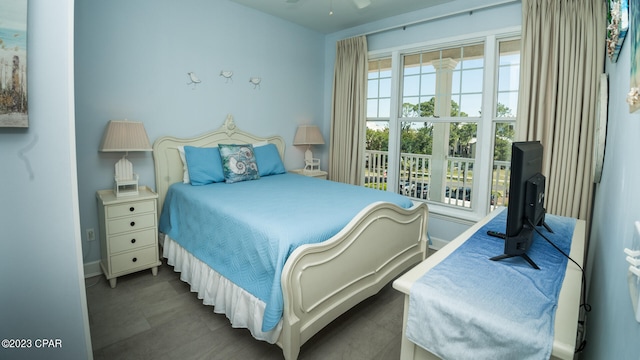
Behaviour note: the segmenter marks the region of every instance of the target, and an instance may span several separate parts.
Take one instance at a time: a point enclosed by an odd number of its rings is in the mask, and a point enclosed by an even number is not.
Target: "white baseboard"
[[[93,277],[95,276],[102,275],[102,271],[100,265],[100,260],[92,262],[86,263],[84,263],[84,277],[87,278]]]
[[[443,247],[449,243],[450,242],[439,238],[434,237],[430,237],[431,243],[429,247],[430,249],[439,250]]]

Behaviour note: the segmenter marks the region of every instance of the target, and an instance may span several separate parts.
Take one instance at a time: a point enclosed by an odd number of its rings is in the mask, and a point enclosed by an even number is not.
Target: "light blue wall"
[[[85,0],[76,2],[76,118],[79,192],[85,264],[99,259],[99,242],[86,242],[84,229],[98,227],[95,191],[113,187],[113,166],[122,154],[99,153],[98,149],[105,125],[111,119],[129,119],[143,122],[151,141],[165,135],[188,137],[219,128],[228,113],[232,114],[239,128],[261,136],[282,135],[287,143],[285,166],[289,168],[302,168],[304,150],[291,145],[298,124],[313,123],[321,125],[323,119],[324,35],[228,1],[194,0],[183,1],[167,0]],[[129,158],[140,177],[140,183],[155,188],[152,155],[148,153],[130,153]],[[189,71],[195,72],[202,82],[194,87],[187,84]],[[263,78],[260,87],[256,89],[248,82],[251,75]],[[231,82],[219,76],[220,70],[231,70],[235,73]],[[314,153],[324,158],[326,146],[314,147]]]
[[[88,359],[91,355],[90,340],[82,265],[77,194],[74,129],[73,56],[73,0],[30,0],[28,19],[28,57],[29,129],[0,129],[0,245],[0,339],[28,339],[32,341],[32,349],[0,349],[0,359]],[[35,339],[61,339],[62,348],[52,349],[36,348]]]
[[[589,251],[590,263],[589,271],[591,279],[589,301],[593,308],[587,320],[587,349],[585,359],[640,359],[640,323],[635,321],[627,284],[627,270],[629,265],[625,260],[624,247],[631,247],[634,221],[640,220],[640,168],[638,158],[638,141],[640,134],[640,111],[631,114],[625,99],[630,87],[630,32],[622,48],[617,63],[606,60],[606,71],[609,77],[609,97],[608,124],[604,164],[601,183],[597,185],[590,245]]]

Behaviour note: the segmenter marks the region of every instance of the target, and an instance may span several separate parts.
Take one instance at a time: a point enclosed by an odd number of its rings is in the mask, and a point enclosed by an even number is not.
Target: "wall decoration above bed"
[[[220,75],[220,76],[224,77],[226,81],[224,82],[228,82],[229,80],[233,81],[232,77],[233,75],[233,71],[227,70],[221,70]]]
[[[190,80],[187,84],[188,85],[193,85],[192,89],[195,89],[197,85],[201,83],[201,81],[198,77],[194,72],[188,72],[187,75],[188,75]]]
[[[262,79],[259,77],[250,77],[249,82],[253,85],[254,89],[259,88]]]

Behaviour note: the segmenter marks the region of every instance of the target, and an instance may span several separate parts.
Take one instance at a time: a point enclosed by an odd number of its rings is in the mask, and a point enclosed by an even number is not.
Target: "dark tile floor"
[[[95,359],[151,359],[157,360],[184,359],[283,359],[282,351],[278,346],[254,339],[246,329],[232,329],[226,316],[213,313],[212,307],[203,305],[195,293],[190,293],[188,285],[179,280],[179,274],[174,272],[172,267],[162,264],[155,278],[149,270],[118,278],[116,288],[112,290],[103,276],[86,279],[87,297],[92,343]],[[389,284],[376,295],[366,300],[330,324],[301,347],[299,359],[354,359],[399,359],[402,328],[403,296]]]

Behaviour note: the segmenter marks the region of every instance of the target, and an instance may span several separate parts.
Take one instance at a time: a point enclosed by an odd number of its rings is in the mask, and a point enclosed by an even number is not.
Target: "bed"
[[[428,211],[426,203],[410,201],[403,207],[384,200],[364,205],[340,228],[327,235],[327,240],[304,241],[279,256],[280,263],[275,265],[275,280],[271,285],[273,298],[281,298],[280,312],[272,310],[271,300],[266,301],[249,286],[244,288],[231,276],[225,276],[225,265],[216,263],[215,257],[224,254],[237,253],[240,257],[253,250],[205,250],[211,257],[203,256],[200,249],[208,235],[188,235],[189,239],[174,239],[169,235],[174,233],[169,218],[189,211],[169,210],[177,201],[179,189],[190,192],[197,186],[184,185],[185,168],[178,149],[182,147],[210,148],[226,144],[251,144],[257,147],[266,144],[274,144],[280,159],[284,158],[285,141],[279,136],[263,138],[239,130],[230,114],[220,128],[197,137],[184,139],[166,136],[154,141],[153,151],[160,218],[160,243],[167,261],[206,305],[214,305],[214,312],[226,314],[233,327],[247,328],[256,339],[274,343],[281,347],[285,359],[296,359],[303,344],[326,325],[363,300],[375,294],[388,283],[409,268],[424,259],[427,251],[427,231]],[[198,187],[212,192],[214,188],[239,189],[248,188],[238,193],[251,193],[254,186],[270,186],[269,182],[300,180],[314,186],[351,186],[349,192],[372,191],[363,188],[287,173],[235,184],[214,184]],[[325,224],[312,216],[304,216],[295,220],[295,226],[281,226],[278,228],[315,228]],[[205,219],[225,218],[228,223],[244,221],[240,216],[214,214]],[[199,222],[197,215],[180,220],[181,227],[204,227],[201,223],[189,224],[185,221]],[[246,243],[234,237],[261,237],[261,233],[230,235],[230,243]],[[246,262],[226,255],[221,261],[231,263]],[[282,203],[299,203],[304,210],[305,198]],[[260,190],[252,193],[267,194],[271,190]],[[271,216],[270,211],[263,212],[259,216]],[[274,322],[273,313],[280,314]],[[252,267],[259,261],[249,261]],[[223,196],[223,192],[211,196]],[[178,237],[187,237],[184,232]],[[273,326],[263,326],[270,322]]]

